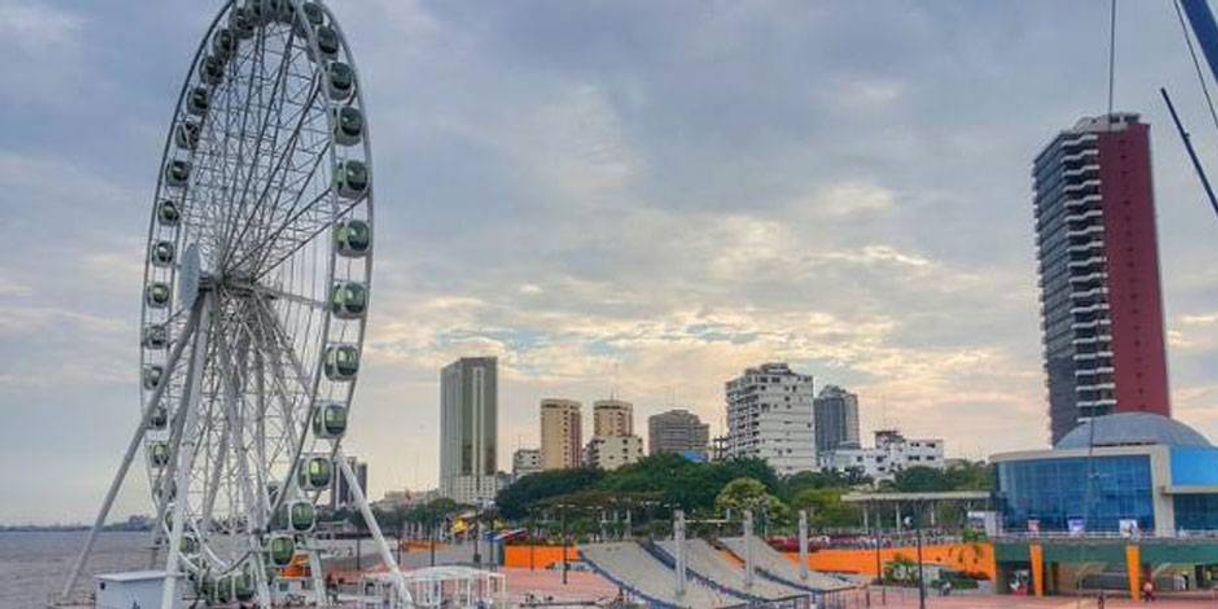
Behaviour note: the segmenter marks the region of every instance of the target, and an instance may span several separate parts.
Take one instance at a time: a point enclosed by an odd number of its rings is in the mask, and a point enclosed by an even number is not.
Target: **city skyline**
[[[628,4],[556,9],[378,0],[362,7],[334,6],[356,46],[377,136],[377,261],[363,366],[345,445],[371,464],[373,497],[391,488],[435,486],[439,451],[438,368],[465,353],[492,354],[500,358],[500,470],[520,439],[536,433],[536,405],[543,396],[619,396],[634,403],[639,418],[681,406],[720,428],[723,380],[761,361],[784,361],[860,395],[863,434],[892,422],[914,437],[943,437],[957,456],[1046,446],[1047,404],[1041,365],[1029,159],[1062,127],[1104,110],[1107,32],[1096,6],[1033,0],[1004,6],[825,5],[800,11],[778,5],[675,3],[659,13]],[[0,231],[15,253],[0,264],[0,350],[9,366],[0,378],[0,400],[9,423],[0,433],[0,459],[38,464],[40,476],[6,470],[0,481],[17,499],[0,507],[0,522],[80,521],[88,518],[134,424],[138,398],[137,327],[141,264],[157,158],[184,64],[216,4],[177,2],[103,8],[14,0],[0,4],[3,48],[15,71],[0,93],[6,108],[0,174],[11,190]],[[1169,86],[1206,162],[1218,156],[1174,15],[1157,5],[1131,3],[1122,7],[1115,107],[1140,114],[1151,126],[1173,415],[1214,438],[1218,431],[1212,408],[1218,396],[1218,274],[1208,266],[1217,229],[1157,94],[1160,83]],[[135,475],[116,512],[147,511],[146,483]],[[951,413],[951,429],[935,427]]]

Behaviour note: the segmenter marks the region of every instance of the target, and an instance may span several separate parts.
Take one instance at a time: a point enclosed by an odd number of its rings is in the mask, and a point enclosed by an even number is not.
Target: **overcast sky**
[[[376,270],[364,372],[356,396],[347,450],[370,460],[371,493],[434,486],[438,468],[438,368],[462,354],[500,357],[500,467],[509,470],[511,450],[538,442],[537,401],[551,395],[591,401],[614,393],[635,403],[637,429],[649,415],[674,406],[695,410],[718,432],[723,426],[723,382],[747,366],[776,360],[859,393],[865,434],[881,425],[947,439],[948,455],[982,459],[991,452],[1045,446],[1048,433],[1038,316],[1029,165],[1042,144],[1082,116],[1105,111],[1108,0],[992,2],[768,2],[764,1],[504,2],[333,0],[362,72],[376,161]],[[0,522],[84,521],[94,511],[138,417],[138,319],[145,234],[163,139],[188,62],[219,1],[49,2],[0,0],[0,187],[0,237],[8,249],[0,261]],[[1218,231],[1156,90],[1169,86],[1208,162],[1218,158],[1217,142],[1170,2],[1121,2],[1116,107],[1142,113],[1152,126],[1173,400],[1177,417],[1218,438]],[[142,469],[122,497],[118,514],[148,511]]]

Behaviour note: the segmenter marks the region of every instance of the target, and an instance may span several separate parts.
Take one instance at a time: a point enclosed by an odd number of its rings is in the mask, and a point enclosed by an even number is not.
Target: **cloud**
[[[892,191],[872,183],[861,181],[850,181],[833,185],[793,204],[797,208],[812,208],[816,214],[830,221],[839,221],[853,217],[872,218],[890,216],[896,209],[896,195]]]
[[[9,44],[15,44],[28,53],[45,50],[49,47],[67,45],[73,41],[85,21],[82,17],[74,13],[42,3],[33,3],[16,0],[2,0],[0,4],[0,36]]]
[[[719,429],[723,416],[723,382],[746,367],[775,359],[861,393],[865,430],[888,426],[946,438],[951,455],[1043,446],[1047,436],[1028,166],[1044,142],[1096,106],[1078,74],[1103,74],[1102,36],[1088,7],[1049,2],[985,3],[878,11],[868,2],[792,6],[784,3],[479,3],[377,0],[332,6],[357,57],[376,154],[376,269],[365,356],[347,449],[372,461],[373,491],[435,484],[438,443],[438,368],[461,355],[496,354],[501,361],[500,461],[513,447],[537,442],[537,399],[558,394],[589,401],[613,392],[635,401],[638,419],[675,405],[691,408]],[[0,520],[41,518],[47,503],[83,519],[94,506],[87,492],[125,440],[109,417],[134,411],[138,304],[150,199],[169,112],[191,55],[215,7],[184,1],[133,5],[0,0],[0,47],[12,69],[0,88],[5,138],[0,155],[0,235],[10,250],[0,271],[0,353],[8,364],[0,380],[0,404],[40,404],[38,409],[8,408],[12,429],[48,429],[46,434],[0,435],[0,460],[39,459],[73,480],[0,479],[20,500],[0,506]],[[1167,205],[1199,196],[1185,156],[1170,141],[1155,148],[1161,258],[1171,332],[1172,384],[1177,411],[1209,434],[1218,430],[1208,413],[1214,397],[1218,274],[1209,264],[1214,220],[1204,205]],[[1195,82],[1170,9],[1147,2],[1126,7],[1144,52],[1126,55],[1117,99],[1159,128],[1169,124],[1150,82]],[[1203,98],[1181,92],[1180,111],[1202,116]]]

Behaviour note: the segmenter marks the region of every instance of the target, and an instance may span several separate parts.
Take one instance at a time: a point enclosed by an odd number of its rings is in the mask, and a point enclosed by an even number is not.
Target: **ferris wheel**
[[[142,446],[150,488],[157,548],[164,552],[164,607],[182,592],[209,603],[257,601],[260,606],[271,607],[270,584],[287,566],[310,574],[315,604],[325,605],[321,566],[312,536],[318,502],[339,475],[354,479],[340,448],[360,367],[373,261],[373,200],[370,134],[354,58],[336,18],[321,2],[296,0],[231,0],[222,7],[200,43],[176,103],[161,162],[148,235],[141,305],[141,423],[98,518],[101,525],[138,447]],[[398,572],[357,484],[353,490],[393,572]],[[68,594],[92,545],[92,535],[64,591]]]

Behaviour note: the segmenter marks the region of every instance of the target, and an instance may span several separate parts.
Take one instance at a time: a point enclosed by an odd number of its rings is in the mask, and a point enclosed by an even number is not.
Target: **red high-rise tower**
[[[1061,133],[1038,155],[1033,168],[1041,285],[1041,296],[1052,436],[1055,442],[1083,419],[1115,412],[1150,412],[1170,416],[1167,373],[1148,128],[1135,113],[1081,119],[1073,129]]]

